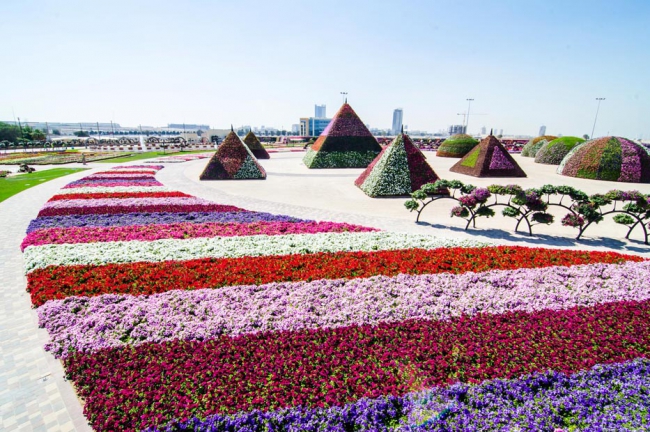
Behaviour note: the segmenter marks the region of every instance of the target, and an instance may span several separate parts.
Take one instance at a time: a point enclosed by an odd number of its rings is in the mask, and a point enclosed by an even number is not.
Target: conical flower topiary
[[[436,156],[441,157],[452,157],[461,158],[471,151],[478,143],[478,141],[469,135],[465,134],[456,134],[443,141],[436,151]]]
[[[200,176],[200,180],[223,180],[246,179],[266,179],[266,173],[250,150],[242,142],[235,132],[231,131],[218,148],[216,152],[209,161],[204,170]]]
[[[485,138],[470,152],[454,165],[450,169],[449,171],[476,177],[526,177],[525,173],[519,166],[514,159],[503,146],[496,137],[491,134]]]
[[[270,159],[270,156],[254,133],[250,130],[245,137],[243,141],[246,146],[247,146],[254,156],[258,159]]]
[[[366,168],[382,150],[380,145],[351,107],[346,101],[336,114],[323,132],[311,147],[303,159],[303,161],[308,168]]]
[[[584,142],[583,138],[567,136],[555,139],[543,145],[537,152],[535,158],[536,163],[555,165],[559,165],[565,156],[576,146]]]
[[[550,136],[543,135],[532,139],[528,141],[529,142],[523,146],[521,155],[525,157],[535,157],[537,152],[542,146],[558,137],[548,135]]]
[[[560,174],[573,177],[611,181],[641,183],[650,183],[650,157],[644,147],[625,138],[609,136],[588,141],[574,147],[565,157],[560,164],[557,171]]]
[[[436,182],[440,178],[428,164],[424,155],[412,142],[409,137],[402,132],[386,147],[380,153],[356,180],[355,183],[363,192],[372,197],[383,196],[398,196],[407,195],[419,189],[423,184]],[[440,191],[444,193],[449,191]]]

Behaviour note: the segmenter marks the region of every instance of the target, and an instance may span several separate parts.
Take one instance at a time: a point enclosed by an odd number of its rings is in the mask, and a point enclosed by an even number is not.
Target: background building
[[[403,121],[403,109],[399,108],[395,109],[393,113],[392,130],[393,135],[396,135],[400,133],[402,127]]]
[[[539,130],[539,132],[538,136],[542,136],[546,134],[546,126],[544,125],[542,125]]]
[[[302,136],[318,136],[322,133],[329,123],[330,123],[331,119],[325,118],[320,118],[311,117],[307,118],[300,118],[300,129],[299,134]]]
[[[314,117],[318,119],[322,119],[327,117],[326,114],[326,105],[322,104],[324,105],[315,105],[315,115]]]
[[[448,130],[449,135],[461,134],[465,134],[466,132],[466,126],[464,125],[451,125]]]

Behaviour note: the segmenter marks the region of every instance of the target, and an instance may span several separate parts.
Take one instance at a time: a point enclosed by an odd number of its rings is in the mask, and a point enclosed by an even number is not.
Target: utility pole
[[[111,122],[111,137],[114,138],[114,129],[112,119]]]
[[[20,131],[21,137],[22,138],[24,138],[23,131],[20,119],[18,116],[17,120],[18,118],[18,123]]]
[[[592,139],[594,138],[594,134],[596,123],[598,117],[599,109],[601,101],[605,100],[605,98],[596,98],[597,102],[598,101],[596,114],[595,116],[594,123],[592,129],[592,133],[590,137]]]
[[[97,128],[98,142],[101,138],[100,137],[100,131],[98,122],[96,122]]]
[[[471,102],[475,99],[471,98],[467,98],[469,99],[465,99],[468,101],[467,120],[465,126],[465,133],[469,132],[468,131],[468,128],[470,113]]]
[[[346,92],[340,92],[340,93],[342,96],[343,103],[347,103],[347,97],[348,93]]]

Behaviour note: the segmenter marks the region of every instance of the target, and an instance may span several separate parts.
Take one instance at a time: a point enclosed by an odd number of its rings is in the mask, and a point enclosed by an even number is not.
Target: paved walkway
[[[461,238],[481,240],[501,244],[514,244],[539,247],[578,248],[589,250],[613,250],[634,254],[650,254],[650,247],[640,242],[640,231],[632,234],[632,241],[625,240],[626,228],[614,223],[610,217],[587,230],[582,240],[575,241],[576,229],[561,226],[559,219],[567,212],[553,208],[557,222],[549,226],[534,226],[534,236],[513,233],[514,220],[498,215],[492,218],[478,218],[477,229],[464,231],[465,220],[448,216],[454,204],[453,200],[443,200],[428,207],[423,213],[423,223],[415,224],[416,214],[408,212],[403,205],[406,198],[369,198],[353,183],[363,169],[308,169],[301,163],[302,153],[273,154],[270,160],[259,160],[267,172],[267,180],[234,181],[198,181],[199,176],[206,164],[206,159],[180,164],[168,164],[156,177],[165,185],[203,198],[252,210],[263,211],[319,220],[354,223],[394,231],[430,234],[446,238]],[[429,162],[440,176],[484,187],[493,184],[517,183],[525,188],[542,186],[543,184],[570,185],[591,194],[616,189],[636,189],[650,194],[650,185],[614,183],[572,178],[556,175],[554,166],[535,164],[532,158],[515,157],[530,177],[522,179],[481,179],[448,172],[448,168],[459,159],[435,157],[434,153],[426,152]]]
[[[29,223],[37,214],[43,204],[63,186],[72,181],[88,175],[91,171],[85,171],[52,180],[13,196],[0,204],[0,220],[3,226],[0,235],[0,431],[91,431],[83,415],[82,407],[70,384],[65,380],[62,364],[42,348],[48,339],[46,330],[38,328],[38,317],[25,290],[26,279],[23,273],[23,259],[19,247]]]

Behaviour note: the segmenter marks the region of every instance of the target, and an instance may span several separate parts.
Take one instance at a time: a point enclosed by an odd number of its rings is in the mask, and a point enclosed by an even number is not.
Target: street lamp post
[[[465,100],[469,101],[468,102],[467,118],[465,126],[465,133],[469,132],[468,131],[468,128],[470,113],[471,102],[475,99],[471,98],[469,98]]]
[[[340,92],[341,96],[342,94],[342,99],[345,104],[347,101],[347,97],[348,93],[346,92]]]
[[[605,100],[605,98],[596,98],[597,102],[598,101],[596,114],[595,116],[594,123],[592,129],[592,133],[590,137],[592,140],[594,137],[594,133],[600,106],[601,101]]]

